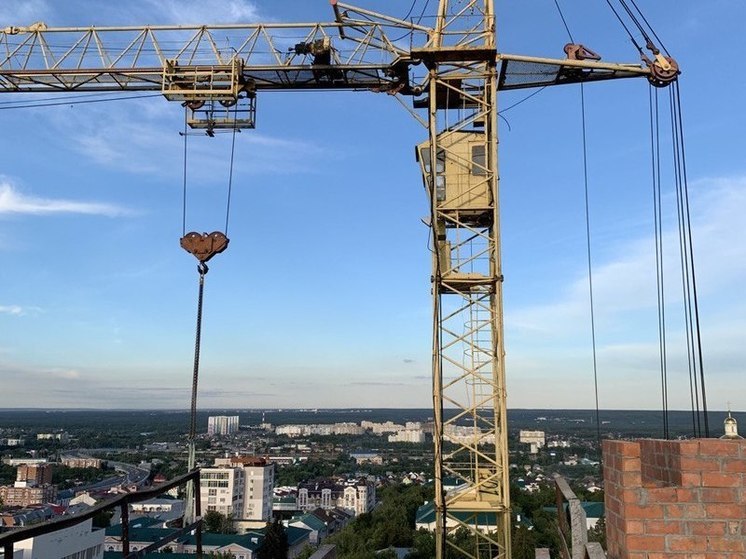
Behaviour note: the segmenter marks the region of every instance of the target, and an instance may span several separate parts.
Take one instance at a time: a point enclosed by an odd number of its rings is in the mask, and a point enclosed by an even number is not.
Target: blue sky
[[[213,259],[207,279],[200,398],[201,407],[427,407],[430,402],[430,260],[423,217],[429,212],[413,150],[426,133],[391,97],[369,93],[285,93],[259,95],[257,129],[238,135],[229,250]],[[161,98],[47,108],[4,110],[3,103],[33,98],[0,95],[2,124],[0,172],[0,407],[188,407],[197,287],[196,260],[181,250],[182,108]],[[578,88],[549,89],[502,115],[500,153],[509,407],[593,407]],[[731,64],[746,48],[740,25],[746,18],[746,5],[733,1],[647,0],[639,3],[680,65],[709,407],[745,409],[742,381],[746,356],[746,253],[743,77]],[[637,80],[596,84],[586,87],[600,397],[602,408],[657,408],[659,400],[648,122],[648,87]],[[329,21],[332,13],[326,1],[130,1],[126,8],[90,1],[12,0],[0,6],[0,25],[24,25],[43,19],[49,26],[267,21]],[[230,136],[190,139],[188,229],[209,231],[223,227]],[[502,52],[561,57],[567,39],[552,0],[498,3],[498,44]],[[575,38],[611,61],[636,62],[636,53],[604,3],[562,3]],[[682,361],[671,184],[666,184],[666,251],[670,282],[671,408],[688,408],[688,384]],[[360,4],[401,17],[410,2],[364,2]],[[526,92],[504,94],[503,108],[523,98]]]

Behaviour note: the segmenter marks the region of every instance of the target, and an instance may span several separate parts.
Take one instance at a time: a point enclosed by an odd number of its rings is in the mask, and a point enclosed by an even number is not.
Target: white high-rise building
[[[228,517],[239,519],[243,511],[244,495],[244,473],[242,468],[235,468],[215,467],[213,468],[202,468],[200,474],[200,495],[203,512],[216,511]]]
[[[234,506],[233,518],[243,526],[247,527],[256,526],[262,526],[272,518],[272,501],[274,485],[274,465],[263,458],[248,456],[236,456],[214,460],[214,468],[205,469],[201,472],[232,472],[233,484],[241,483],[241,490],[234,492],[237,496]],[[202,503],[209,503],[210,496],[205,494],[205,488],[203,484],[202,489]]]
[[[421,429],[407,429],[403,430],[399,430],[396,434],[388,436],[388,441],[391,442],[424,443],[426,439],[425,434]]]
[[[519,435],[519,442],[530,445],[530,453],[535,454],[542,448],[545,446],[545,432],[537,430],[520,430]]]
[[[239,416],[210,416],[208,419],[208,435],[229,435],[239,430]]]

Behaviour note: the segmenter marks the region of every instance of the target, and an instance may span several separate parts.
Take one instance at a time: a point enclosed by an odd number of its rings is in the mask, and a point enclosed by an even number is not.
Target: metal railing
[[[196,557],[202,559],[202,523],[199,485],[200,473],[198,468],[188,473],[156,486],[119,496],[91,508],[85,512],[14,530],[0,534],[0,547],[3,551],[3,559],[13,559],[15,543],[75,526],[93,518],[100,513],[120,507],[122,528],[122,558],[127,559],[139,559],[146,553],[158,550],[181,536],[194,532],[197,550]],[[129,522],[129,505],[156,497],[173,488],[190,483],[195,483],[195,521],[144,548],[130,553]]]

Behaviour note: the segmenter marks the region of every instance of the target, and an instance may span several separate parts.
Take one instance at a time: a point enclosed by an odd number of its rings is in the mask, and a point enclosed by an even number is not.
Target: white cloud
[[[0,305],[0,314],[7,314],[13,316],[24,316],[31,313],[37,313],[41,312],[41,309],[37,307],[25,307],[18,305]]]
[[[216,23],[250,23],[258,20],[258,11],[255,3],[244,0],[147,0],[147,10],[160,15],[159,19],[175,23],[197,24]]]
[[[4,27],[7,26],[27,26],[43,17],[47,17],[51,12],[49,4],[44,0],[4,0],[0,5],[0,25]]]
[[[700,296],[721,299],[725,294],[722,290],[736,282],[746,281],[746,244],[741,241],[746,238],[746,221],[742,218],[746,210],[746,178],[701,180],[692,190],[697,194],[692,203],[692,211],[695,263]],[[593,273],[595,311],[598,319],[610,321],[624,313],[654,308],[656,304],[654,243],[651,235],[631,239],[619,249],[616,257],[601,264],[594,262]],[[561,299],[510,311],[506,323],[516,334],[525,333],[555,336],[561,334],[556,327],[562,323],[564,332],[584,327],[589,321],[588,282],[586,268],[582,266],[572,274],[574,278],[566,285]],[[679,273],[678,235],[673,229],[664,233],[665,272],[668,304],[680,306],[681,296],[681,281]]]
[[[180,173],[183,157],[184,140],[179,134],[183,126],[183,108],[161,99],[129,100],[122,103],[109,103],[105,109],[91,106],[72,112],[57,113],[51,116],[54,127],[65,133],[76,130],[71,139],[71,147],[100,166],[133,173],[173,178],[175,168]],[[327,159],[335,156],[323,145],[305,140],[264,134],[255,130],[244,130],[237,135],[235,146],[236,154],[234,177],[239,177],[242,173],[259,174],[285,174],[318,172],[319,155],[323,153]],[[188,140],[188,177],[191,182],[206,182],[226,175],[230,153],[231,133],[217,134],[215,138],[209,138],[199,132],[193,131]]]
[[[24,311],[22,307],[17,305],[4,306],[0,305],[0,314],[8,314],[16,316],[20,316],[24,314]]]
[[[82,374],[78,371],[73,369],[51,369],[46,372],[50,375],[55,378],[73,380],[80,379]]]
[[[252,23],[259,19],[258,10],[256,4],[248,0],[143,0],[139,2],[130,2],[120,5],[110,5],[102,6],[102,10],[98,17],[101,21],[112,22],[119,24],[125,23],[135,25],[169,25],[173,24],[188,25],[198,25],[224,23]]]
[[[705,369],[710,407],[722,408],[735,380],[743,374],[746,361],[746,333],[742,317],[746,312],[746,301],[742,287],[746,279],[746,222],[746,177],[703,180],[691,185],[692,220]],[[651,237],[642,235],[623,244],[615,257],[593,268],[599,382],[602,408],[655,408],[660,406],[659,359],[658,355],[654,245]],[[579,263],[557,299],[508,311],[506,317],[509,385],[511,389],[510,406],[593,407],[593,381],[588,293],[588,282],[583,264]],[[673,407],[688,408],[689,398],[677,237],[674,230],[665,232],[666,249],[667,331],[670,401]],[[534,389],[543,386],[540,394]]]
[[[34,215],[71,214],[100,215],[110,217],[115,217],[130,214],[129,210],[115,205],[95,202],[85,202],[62,199],[45,198],[26,195],[17,191],[9,182],[0,182],[0,215],[7,214]]]

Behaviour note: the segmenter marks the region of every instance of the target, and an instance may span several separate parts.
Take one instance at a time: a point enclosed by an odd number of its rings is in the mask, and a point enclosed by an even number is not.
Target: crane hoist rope
[[[188,151],[187,114],[189,107],[185,106],[185,120],[183,136],[184,140],[183,165],[182,233],[180,240],[180,246],[198,259],[197,271],[199,275],[198,284],[197,312],[195,338],[190,413],[190,423],[188,439],[189,452],[188,463],[188,470],[192,471],[195,467],[195,451],[197,398],[200,362],[204,290],[205,277],[209,269],[206,263],[216,255],[223,252],[227,249],[229,242],[227,235],[230,216],[230,207],[233,178],[235,148],[236,126],[233,127],[231,145],[224,231],[214,231],[210,233],[201,233],[194,231],[186,232]],[[187,515],[193,515],[193,496],[196,489],[190,485],[187,496]]]

